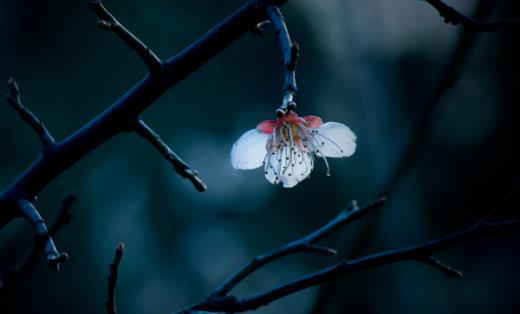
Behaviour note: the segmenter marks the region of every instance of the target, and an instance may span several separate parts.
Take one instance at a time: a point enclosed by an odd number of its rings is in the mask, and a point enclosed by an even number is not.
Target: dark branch
[[[121,96],[114,104],[67,138],[53,147],[52,154],[45,154],[39,157],[6,188],[0,193],[0,228],[22,214],[16,205],[21,197],[32,199],[57,177],[89,153],[113,137],[132,128],[135,124],[141,113],[170,88],[186,78],[193,72],[220,53],[243,35],[248,33],[259,23],[268,19],[266,11],[267,6],[272,5],[281,6],[288,0],[251,0],[230,16],[211,29],[203,36],[182,51],[164,62],[161,75],[147,75]],[[96,9],[98,1],[90,1]]]
[[[445,274],[450,277],[457,278],[463,277],[463,273],[461,271],[454,268],[450,266],[431,256],[427,257],[418,259],[418,261],[424,263],[437,269]]]
[[[330,221],[322,227],[308,235],[302,238],[275,249],[268,253],[254,257],[236,273],[227,279],[212,295],[221,297],[225,295],[239,283],[255,271],[267,264],[282,257],[299,252],[319,253],[327,255],[333,255],[337,252],[330,248],[313,245],[316,242],[328,236],[353,221],[360,219],[373,210],[383,205],[387,198],[382,198],[362,208],[358,208],[356,201],[352,201],[344,211],[340,213],[337,217]]]
[[[8,92],[5,97],[7,102],[21,117],[26,123],[30,125],[38,135],[39,139],[45,148],[50,146],[54,144],[54,140],[52,136],[45,126],[28,108],[24,106],[21,100],[21,94],[17,82],[13,78],[9,78],[8,83]]]
[[[520,230],[520,221],[512,220],[499,222],[480,222],[466,229],[432,241],[413,246],[383,252],[352,260],[345,260],[334,265],[301,277],[288,283],[277,286],[271,289],[253,296],[241,299],[231,296],[210,297],[201,303],[180,312],[181,313],[189,313],[193,311],[226,312],[233,313],[253,310],[266,305],[276,300],[305,289],[332,281],[351,273],[403,261],[420,261],[441,271],[450,276],[461,277],[460,272],[430,257],[434,253],[448,248],[467,240],[486,235]]]
[[[458,11],[452,7],[448,5],[441,0],[424,0],[427,2],[438,11],[440,15],[444,18],[445,23],[456,25],[462,25],[467,28],[473,31],[480,32],[492,32],[506,30],[520,30],[520,20],[505,20],[493,22],[485,22],[474,19],[463,14]]]
[[[156,148],[167,161],[171,163],[176,172],[183,177],[191,181],[194,186],[198,191],[203,192],[207,190],[206,184],[198,177],[198,173],[193,169],[185,162],[174,152],[170,149],[166,143],[161,139],[159,135],[152,130],[146,123],[139,119],[134,128],[136,133],[140,135]]]
[[[60,264],[66,262],[68,258],[67,253],[59,253],[52,238],[49,233],[46,226],[45,222],[38,211],[31,202],[25,199],[21,199],[18,203],[19,208],[23,213],[25,218],[32,224],[39,242],[43,243],[44,250],[44,254],[46,258],[49,265],[55,270],[59,270]]]
[[[40,236],[36,236],[31,250],[27,256],[15,266],[8,270],[4,271],[0,279],[0,289],[4,289],[9,284],[33,266],[44,249],[45,243]],[[71,208],[75,198],[74,194],[70,194],[65,197],[59,210],[57,217],[49,229],[49,236],[53,237],[67,224],[71,221],[73,217],[71,212]]]
[[[124,244],[120,243],[117,247],[115,251],[114,259],[109,266],[108,284],[107,297],[107,301],[105,302],[105,306],[108,314],[117,314],[116,293],[116,289],[118,280],[118,276],[119,268],[123,253],[124,249]]]
[[[157,55],[140,40],[127,29],[105,8],[100,0],[88,0],[88,4],[90,8],[100,19],[98,22],[99,27],[105,30],[114,32],[117,35],[132,49],[139,55],[148,66],[153,73],[161,70],[163,63]]]
[[[281,116],[296,108],[296,104],[294,100],[295,93],[297,92],[296,75],[296,68],[299,51],[299,47],[297,43],[291,40],[289,32],[283,15],[277,6],[269,6],[267,9],[267,13],[276,33],[280,47],[282,48],[285,68],[285,79],[283,89],[283,99],[282,104],[276,111],[277,115]]]

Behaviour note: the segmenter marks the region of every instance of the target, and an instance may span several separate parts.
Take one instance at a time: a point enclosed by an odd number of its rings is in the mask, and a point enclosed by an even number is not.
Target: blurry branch
[[[444,22],[450,24],[457,25],[461,24],[462,25],[470,30],[478,32],[492,32],[506,30],[510,29],[515,30],[520,30],[520,20],[505,20],[493,22],[486,22],[471,18],[461,13],[452,7],[448,5],[441,0],[423,0],[427,2],[438,11],[440,15],[444,18]]]
[[[265,254],[254,257],[235,274],[227,279],[222,286],[212,293],[213,296],[224,296],[240,282],[256,270],[273,261],[288,255],[299,252],[316,253],[327,255],[335,255],[338,253],[333,249],[313,244],[335,232],[349,223],[362,218],[371,211],[382,206],[387,198],[382,198],[362,208],[358,207],[356,201],[351,201],[346,210],[342,212],[335,218],[322,227],[311,234],[275,249]]]
[[[141,136],[145,139],[156,148],[167,161],[171,163],[176,172],[183,177],[189,179],[198,191],[203,192],[208,188],[203,181],[198,177],[198,173],[194,170],[175,153],[168,146],[160,137],[157,133],[152,130],[146,123],[139,119],[135,126],[135,132]]]
[[[118,276],[119,268],[123,253],[124,249],[124,244],[120,243],[116,248],[114,257],[113,261],[109,264],[108,286],[107,293],[107,301],[105,302],[105,306],[108,314],[117,314],[116,293],[116,289],[118,280]]]
[[[275,259],[295,252],[302,251],[301,245],[309,244],[326,236],[340,228],[350,221],[361,218],[369,211],[382,205],[385,199],[381,199],[361,209],[356,207],[354,202],[350,204],[351,211],[346,211],[317,231],[301,239],[291,243],[265,255],[255,258],[242,270],[237,273],[242,275],[234,275],[225,282],[234,282],[231,286],[226,284],[203,301],[179,312],[185,314],[200,311],[234,313],[254,310],[286,296],[302,290],[336,280],[340,277],[351,273],[404,261],[417,261],[434,268],[451,277],[461,277],[462,273],[434,258],[432,254],[449,248],[468,240],[482,236],[515,231],[520,231],[520,220],[507,220],[495,222],[484,219],[465,229],[431,241],[412,246],[384,251],[359,258],[350,260],[345,259],[333,265],[301,277],[289,282],[249,297],[242,298],[226,295],[230,288],[254,271]],[[259,258],[261,261],[263,256],[268,256],[267,262],[254,262]],[[299,245],[301,249],[293,249]],[[253,263],[254,266],[247,267]]]
[[[87,0],[90,9],[101,19],[98,22],[98,26],[104,30],[113,32],[118,36],[132,49],[139,55],[148,66],[153,73],[160,71],[162,69],[163,63],[156,54],[128,30],[105,8],[100,0]]]
[[[60,142],[48,147],[45,153],[40,156],[5,189],[0,194],[0,229],[15,218],[37,212],[31,209],[28,201],[24,201],[25,209],[32,210],[24,212],[18,204],[22,200],[33,200],[51,182],[85,156],[113,137],[123,132],[133,131],[141,113],[163,94],[224,50],[240,37],[254,29],[260,23],[268,19],[267,7],[271,5],[281,6],[288,0],[250,0],[234,13],[222,21],[189,46],[163,63],[139,40],[121,25],[102,5],[100,1],[88,0],[89,7],[102,21],[98,24],[103,28],[112,31],[120,37],[150,66],[152,74],[148,74],[120,97],[115,103],[81,128]],[[24,118],[29,112],[18,105],[19,91],[10,80],[8,99],[9,103],[19,109]],[[27,119],[45,141],[52,144],[49,134],[35,118]],[[161,64],[160,75],[156,75],[155,68]],[[37,223],[35,227],[41,227],[43,223]],[[186,173],[190,167],[185,167]],[[202,187],[201,181],[197,186]]]
[[[401,150],[400,157],[395,167],[391,171],[387,179],[377,189],[374,194],[379,195],[391,196],[400,185],[419,157],[423,146],[428,137],[432,123],[434,110],[443,98],[458,81],[463,72],[470,54],[480,34],[472,31],[467,28],[462,28],[450,56],[424,102],[418,105],[410,126],[406,130],[402,137],[405,144]],[[374,242],[375,232],[381,223],[382,216],[375,216],[371,223],[364,225],[355,241],[355,245],[350,251],[351,255],[358,256],[364,248],[366,244]],[[338,290],[342,292],[341,281],[321,288],[314,307],[313,314],[322,313],[323,309],[329,307]],[[496,6],[496,0],[480,0],[473,15],[478,19],[487,18]]]
[[[75,198],[75,194],[69,194],[64,199],[58,212],[58,216],[50,227],[48,233],[48,237],[43,237],[37,234],[35,237],[32,249],[27,256],[16,265],[10,269],[7,270],[2,273],[0,279],[0,289],[4,289],[22,274],[30,269],[36,262],[39,256],[45,247],[47,239],[53,236],[67,224],[71,221],[73,217],[71,212],[71,208]]]
[[[9,78],[8,83],[8,92],[5,97],[7,102],[20,116],[23,120],[32,127],[39,137],[39,139],[45,148],[49,147],[55,143],[53,137],[42,122],[27,108],[23,105],[21,99],[21,94],[17,82],[13,78]]]
[[[282,49],[283,53],[285,72],[285,79],[283,89],[283,98],[282,105],[276,110],[277,116],[282,116],[296,108],[296,104],[294,101],[294,96],[297,91],[296,76],[296,69],[299,52],[299,46],[296,42],[291,40],[289,32],[283,15],[277,6],[269,6],[267,9],[267,13],[277,35],[279,44]]]

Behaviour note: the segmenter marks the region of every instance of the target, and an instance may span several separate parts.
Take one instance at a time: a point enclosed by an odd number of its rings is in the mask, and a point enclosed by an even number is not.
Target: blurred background
[[[272,264],[249,278],[233,292],[239,296],[247,296],[338,261],[340,257],[353,258],[385,249],[414,244],[452,232],[474,223],[513,187],[519,176],[518,123],[520,68],[518,34],[510,31],[473,35],[458,27],[445,24],[437,12],[425,2],[414,0],[291,0],[283,9],[293,38],[301,45],[298,73],[300,114],[317,114],[325,120],[347,123],[358,136],[358,150],[351,158],[330,160],[333,176],[327,177],[320,161],[311,177],[291,190],[267,183],[261,170],[237,171],[230,167],[229,150],[241,134],[263,120],[272,118],[280,101],[283,76],[281,54],[270,28],[262,38],[249,33],[184,81],[170,90],[145,112],[143,118],[173,149],[198,171],[210,188],[204,193],[196,192],[188,180],[181,179],[150,145],[134,134],[122,134],[103,145],[53,182],[40,194],[38,205],[47,221],[54,220],[63,195],[75,191],[79,199],[73,206],[74,220],[54,238],[59,248],[71,256],[58,274],[48,268],[43,258],[0,296],[0,313],[104,313],[108,267],[118,242],[126,243],[117,294],[120,313],[170,313],[202,299],[249,258],[312,231],[339,213],[352,198],[363,205],[388,192],[389,204],[324,241],[340,250],[339,257],[294,255]],[[0,0],[0,82],[12,75],[20,84],[24,103],[42,119],[57,139],[63,139],[102,111],[145,75],[146,67],[115,35],[99,30],[84,1]],[[355,274],[323,287],[306,290],[259,309],[257,313],[520,313],[520,257],[517,233],[476,240],[438,254],[446,262],[465,271],[463,279],[452,279],[425,265],[409,261]],[[105,5],[132,31],[165,59],[175,54],[245,2],[240,1],[105,0]],[[6,186],[38,156],[41,147],[33,132],[6,104],[0,107],[0,188]],[[0,270],[15,264],[27,251],[32,241],[32,229],[19,219],[0,231]],[[484,2],[484,18],[520,18],[520,2],[512,0],[461,0],[449,2],[470,16]],[[518,198],[514,196],[499,205],[498,217],[518,217]],[[418,148],[402,161],[407,147],[414,137],[420,138]],[[404,165],[403,175],[394,176],[397,165]],[[432,106],[428,120],[417,119]],[[443,84],[452,80],[453,86],[444,92]]]

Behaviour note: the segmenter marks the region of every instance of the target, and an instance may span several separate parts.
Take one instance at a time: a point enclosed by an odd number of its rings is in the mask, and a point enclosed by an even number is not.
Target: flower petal
[[[264,133],[269,134],[273,133],[275,126],[276,128],[277,122],[276,120],[266,120],[258,124],[256,129],[261,132]]]
[[[317,143],[315,144],[319,149],[319,151],[315,153],[320,156],[331,157],[349,157],[356,151],[356,136],[346,125],[335,122],[327,122],[317,128],[314,137]]]
[[[284,188],[290,188],[295,186],[309,176],[314,166],[314,162],[310,152],[301,152],[297,147],[291,148],[287,146],[282,149],[270,154],[266,159],[265,172],[265,177],[270,183],[277,184],[282,183]]]
[[[243,134],[234,144],[231,153],[231,163],[234,169],[254,169],[259,167],[262,165],[267,153],[266,145],[269,135],[260,132],[255,129],[252,129]]]
[[[319,126],[323,125],[323,122],[321,118],[317,116],[310,115],[308,116],[304,116],[303,119],[308,123],[307,127],[316,128],[321,127]]]

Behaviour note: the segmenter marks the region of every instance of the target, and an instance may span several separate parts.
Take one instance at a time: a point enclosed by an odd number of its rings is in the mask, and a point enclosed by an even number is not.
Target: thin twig
[[[463,275],[462,271],[456,269],[450,266],[431,256],[427,257],[418,259],[418,261],[424,263],[437,269],[445,274],[450,277],[457,278],[459,278],[463,276]]]
[[[194,311],[225,312],[234,313],[257,309],[276,300],[305,289],[332,281],[348,274],[376,267],[403,261],[420,261],[451,276],[460,276],[460,272],[434,259],[429,259],[433,253],[449,248],[462,242],[479,236],[520,230],[520,221],[514,220],[496,222],[480,222],[464,230],[424,243],[408,247],[386,251],[351,260],[345,260],[329,267],[324,268],[318,271],[301,277],[288,283],[280,285],[261,293],[241,299],[231,296],[211,297],[198,304],[179,312],[180,313],[190,313]]]
[[[37,118],[35,114],[31,112],[28,108],[24,106],[21,100],[21,94],[17,82],[13,78],[9,78],[7,85],[8,85],[8,92],[5,97],[7,102],[21,117],[36,132],[44,148],[46,148],[54,144],[55,142],[52,136],[43,123]]]
[[[90,8],[100,19],[97,24],[101,29],[114,32],[118,36],[132,49],[139,55],[148,66],[152,72],[157,72],[162,69],[163,63],[159,57],[148,47],[127,29],[105,8],[100,0],[88,0],[88,4]]]
[[[213,296],[220,297],[224,296],[239,283],[255,271],[267,264],[282,257],[299,252],[318,253],[326,255],[335,255],[336,251],[330,248],[314,245],[314,243],[328,236],[351,222],[360,219],[373,210],[382,206],[386,202],[386,198],[382,198],[362,208],[358,207],[356,201],[352,201],[348,206],[346,210],[342,211],[337,217],[330,221],[322,227],[306,236],[290,243],[277,248],[265,254],[254,257],[236,273],[230,277],[217,289],[212,294]]]
[[[299,52],[299,45],[294,41],[292,41],[283,15],[278,6],[269,6],[267,9],[267,13],[277,35],[279,44],[282,49],[283,53],[285,72],[285,79],[283,89],[283,98],[282,105],[276,110],[277,116],[282,116],[296,108],[296,104],[294,100],[295,93],[297,92],[296,75],[296,69]]]
[[[493,22],[486,22],[477,20],[467,16],[461,13],[452,7],[448,5],[441,0],[424,0],[427,2],[438,11],[440,15],[444,18],[445,23],[456,25],[462,25],[470,30],[478,32],[493,32],[505,30],[520,30],[520,20],[505,20]]]
[[[161,139],[159,135],[150,128],[146,123],[139,119],[134,128],[135,132],[141,136],[154,146],[168,162],[170,162],[177,173],[183,177],[191,181],[194,186],[198,191],[203,192],[207,190],[207,186],[198,176],[197,171],[193,169],[185,162],[174,152],[170,149],[168,145]]]
[[[117,314],[116,293],[116,289],[118,280],[118,276],[119,268],[123,253],[124,249],[124,244],[120,243],[117,247],[115,251],[114,259],[109,266],[108,284],[107,297],[107,301],[105,302],[105,306],[108,314]]]
[[[25,199],[21,199],[18,203],[19,208],[23,213],[25,218],[32,224],[39,242],[44,243],[44,254],[46,258],[49,265],[55,270],[59,270],[60,264],[66,262],[68,258],[67,253],[62,253],[58,252],[54,242],[47,229],[45,222],[36,208],[31,202]]]
[[[32,248],[27,256],[16,265],[10,269],[3,272],[0,278],[0,289],[5,289],[8,285],[34,265],[44,248],[45,243],[41,241],[41,237],[35,236],[34,242]],[[75,194],[69,194],[64,199],[58,212],[58,216],[57,217],[49,228],[49,236],[53,237],[60,230],[74,218],[71,212],[71,208],[75,198]]]

